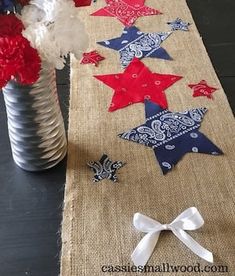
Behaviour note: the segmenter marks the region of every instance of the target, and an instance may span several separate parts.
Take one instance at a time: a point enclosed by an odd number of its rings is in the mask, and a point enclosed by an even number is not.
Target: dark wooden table
[[[60,228],[62,211],[64,187],[65,182],[66,160],[62,162],[56,167],[48,171],[41,173],[28,173],[23,171],[16,166],[12,160],[7,131],[5,108],[3,102],[2,95],[0,95],[0,124],[1,128],[0,141],[0,151],[1,155],[0,164],[0,276],[55,276],[59,275],[60,238]],[[188,0],[188,3],[212,61],[233,109],[235,112],[235,38],[234,34],[235,26],[235,0]],[[68,116],[69,88],[69,69],[67,66],[64,70],[58,73],[58,91],[60,96],[62,109],[67,127]]]

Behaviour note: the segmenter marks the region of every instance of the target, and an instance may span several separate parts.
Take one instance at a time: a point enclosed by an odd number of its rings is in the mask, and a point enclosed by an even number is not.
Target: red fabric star
[[[121,21],[125,26],[129,26],[133,25],[137,18],[141,16],[156,15],[161,14],[161,12],[155,9],[148,7],[144,5],[145,1],[146,0],[106,0],[107,6],[104,7],[90,15],[97,16],[106,16],[115,17]]]
[[[98,66],[99,62],[105,59],[104,57],[100,55],[97,51],[92,51],[88,53],[83,53],[83,58],[80,63],[83,64],[87,64],[92,63],[90,64],[95,64],[96,68]]]
[[[197,84],[191,84],[187,85],[192,89],[193,89],[193,97],[205,96],[210,99],[213,99],[212,93],[219,89],[212,87],[210,87],[204,79]]]
[[[138,59],[134,58],[124,71],[124,73],[105,75],[101,75],[93,76],[104,83],[114,89],[114,93],[111,104],[108,110],[111,112],[129,105],[135,103],[143,102],[147,99],[153,102],[159,104],[163,108],[167,108],[167,100],[164,91],[166,89],[172,85],[177,81],[182,78],[181,76],[153,73]]]

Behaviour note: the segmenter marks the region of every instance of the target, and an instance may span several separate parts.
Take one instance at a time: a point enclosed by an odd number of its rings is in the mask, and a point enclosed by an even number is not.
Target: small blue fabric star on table
[[[103,155],[99,161],[92,161],[87,163],[88,166],[92,169],[94,173],[93,182],[98,182],[104,179],[109,179],[113,181],[113,182],[117,182],[118,180],[116,173],[116,171],[125,165],[125,163],[118,161],[112,162],[106,154],[103,154]]]
[[[120,53],[120,60],[122,67],[127,67],[134,57],[141,59],[145,57],[150,57],[163,59],[168,60],[172,60],[172,59],[164,48],[161,47],[162,42],[167,39],[172,32],[164,32],[144,33],[140,31],[137,27],[134,26],[130,27],[125,27],[120,37],[114,38],[109,40],[98,42],[97,43],[101,45],[115,50]]]
[[[224,153],[205,136],[205,135],[198,131],[200,125],[207,110],[206,108],[198,108],[183,112],[171,112],[150,101],[145,101],[145,106],[146,120],[145,124],[139,126],[128,131],[118,135],[121,138],[141,144],[152,148],[159,163],[163,173],[164,174],[168,173],[178,162],[185,154],[190,152],[197,153],[202,153],[216,155],[220,155]]]
[[[188,23],[181,20],[183,19],[178,18],[177,19],[171,22],[167,22],[167,24],[171,26],[171,30],[173,31],[178,30],[185,31],[189,31],[189,29],[190,23]]]

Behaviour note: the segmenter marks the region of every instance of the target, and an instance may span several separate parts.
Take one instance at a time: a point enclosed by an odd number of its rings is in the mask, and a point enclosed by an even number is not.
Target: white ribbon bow
[[[196,242],[191,236],[187,234],[184,230],[195,230],[200,228],[204,224],[204,220],[197,209],[198,208],[192,207],[187,209],[183,212],[174,220],[169,224],[162,224],[157,221],[139,213],[136,213],[134,216],[133,223],[136,229],[142,232],[147,233],[139,243],[134,251],[131,256],[132,260],[136,266],[145,266],[152,254],[157,243],[161,231],[168,230],[172,231],[176,237],[182,241],[185,245],[197,255],[203,259],[209,262],[213,263],[213,254],[209,251]]]

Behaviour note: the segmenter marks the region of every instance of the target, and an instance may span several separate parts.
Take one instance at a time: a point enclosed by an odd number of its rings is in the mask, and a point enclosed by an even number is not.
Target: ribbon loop
[[[187,209],[178,216],[177,216],[175,220],[172,221],[171,226],[178,228],[181,228],[185,230],[194,230],[198,229],[203,226],[204,222],[204,221],[201,215],[197,209],[198,208],[192,207]]]
[[[152,232],[161,231],[162,224],[157,221],[150,218],[146,216],[139,213],[136,213],[134,216],[133,220],[133,224],[137,230],[142,231],[140,232],[147,233]]]
[[[132,260],[136,266],[143,266],[147,263],[153,252],[158,240],[161,231],[166,230],[171,230],[175,236],[185,244],[190,250],[203,259],[209,262],[213,263],[213,254],[209,251],[196,242],[191,236],[187,234],[184,230],[195,230],[200,228],[204,223],[204,221],[198,210],[194,207],[192,207],[187,209],[178,216],[169,224],[162,224],[155,220],[139,213],[136,213],[134,216],[133,223],[136,229],[142,232],[147,233],[142,239],[137,246],[131,256]]]

